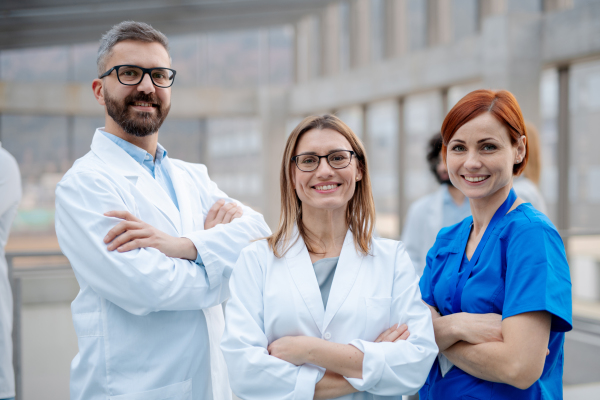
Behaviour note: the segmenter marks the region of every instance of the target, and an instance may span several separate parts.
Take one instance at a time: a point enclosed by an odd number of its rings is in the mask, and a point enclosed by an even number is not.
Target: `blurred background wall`
[[[7,246],[22,310],[16,334],[22,352],[18,364],[22,375],[21,398],[68,399],[68,365],[78,350],[68,307],[79,288],[59,250],[54,231],[54,187],[75,160],[87,153],[95,128],[104,125],[103,109],[95,102],[90,83],[96,76],[95,60],[99,36],[120,20],[131,19],[149,22],[169,36],[176,77],[171,112],[160,131],[160,140],[172,157],[207,164],[210,176],[225,192],[263,213],[273,229],[279,214],[279,167],[283,146],[289,133],[302,117],[315,113],[334,112],[360,136],[367,146],[377,210],[377,230],[380,235],[398,239],[409,204],[438,187],[425,162],[426,140],[439,129],[447,111],[465,94],[477,88],[506,89],[515,94],[527,120],[539,128],[542,148],[542,170],[540,188],[549,207],[548,214],[564,236],[572,271],[575,314],[582,318],[577,331],[567,336],[565,385],[600,381],[600,327],[600,284],[600,19],[600,0],[248,0],[229,2],[159,0],[143,3],[133,1],[5,0],[0,8],[0,142],[18,159],[25,193]]]

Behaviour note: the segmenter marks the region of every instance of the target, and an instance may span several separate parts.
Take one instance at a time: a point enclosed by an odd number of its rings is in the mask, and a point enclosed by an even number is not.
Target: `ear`
[[[360,168],[357,168],[356,182],[360,181],[361,179],[362,181],[363,173],[362,168],[358,167]]]
[[[92,87],[94,95],[100,105],[105,106],[104,92],[103,87],[103,83],[104,83],[102,79],[95,79],[92,83]]]
[[[515,160],[515,164],[519,164],[524,160],[526,153],[526,146],[527,140],[526,136],[522,135],[517,142]]]

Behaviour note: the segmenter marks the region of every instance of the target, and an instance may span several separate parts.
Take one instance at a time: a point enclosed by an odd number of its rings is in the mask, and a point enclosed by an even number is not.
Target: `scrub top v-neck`
[[[546,311],[553,315],[549,343],[550,355],[546,357],[544,368],[541,378],[525,391],[506,384],[483,381],[454,366],[443,378],[436,360],[423,388],[419,391],[421,400],[454,399],[562,399],[562,384],[564,332],[572,330],[572,315],[570,274],[562,240],[556,229],[546,216],[533,208],[529,203],[524,203],[504,216],[497,224],[465,284],[460,301],[460,310],[471,313],[499,313],[504,318],[532,311]],[[461,247],[466,235],[470,234],[472,217],[468,217],[460,223],[441,230],[427,256],[427,262],[420,284],[423,301],[439,310],[442,315],[452,314],[452,297],[456,289],[451,287],[452,275],[456,266],[460,264],[459,277],[463,273],[468,262]]]
[[[325,309],[327,304],[327,303],[332,284],[339,258],[340,257],[333,257],[329,258],[325,258],[317,261],[312,264],[316,275],[320,290],[323,303]]]

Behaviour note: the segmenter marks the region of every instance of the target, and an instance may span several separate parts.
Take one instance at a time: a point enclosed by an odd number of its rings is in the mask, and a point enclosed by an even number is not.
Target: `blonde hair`
[[[354,194],[347,204],[346,215],[346,222],[354,237],[354,243],[357,250],[366,255],[370,253],[375,217],[375,209],[368,170],[365,150],[360,140],[347,125],[335,116],[327,114],[322,116],[310,116],[301,121],[292,132],[287,141],[283,156],[280,175],[281,205],[280,218],[277,230],[270,236],[266,238],[270,248],[274,253],[276,257],[283,257],[290,247],[294,228],[297,224],[299,233],[305,242],[308,250],[314,253],[314,241],[309,237],[309,233],[302,222],[302,205],[294,186],[292,176],[292,169],[297,167],[292,160],[299,140],[304,133],[315,129],[319,130],[330,129],[339,133],[347,139],[355,153],[358,167],[362,172],[362,179],[356,182],[356,189]]]
[[[526,122],[527,137],[528,143],[528,149],[529,155],[527,164],[524,171],[524,176],[537,185],[539,185],[541,170],[541,154],[539,134],[537,130],[533,124]]]

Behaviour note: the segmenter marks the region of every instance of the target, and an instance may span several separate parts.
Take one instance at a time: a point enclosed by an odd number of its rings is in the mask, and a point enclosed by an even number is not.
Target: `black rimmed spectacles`
[[[172,69],[159,67],[155,68],[145,68],[133,65],[118,65],[113,67],[100,76],[99,78],[103,78],[109,75],[115,69],[117,77],[121,84],[131,86],[138,85],[143,79],[145,74],[149,75],[153,84],[158,87],[163,88],[171,87],[174,82],[176,71]]]
[[[347,167],[351,162],[352,156],[357,154],[353,151],[349,150],[338,150],[323,156],[321,156],[310,154],[302,154],[292,157],[292,159],[300,170],[306,172],[310,172],[316,170],[320,164],[321,158],[325,158],[330,166],[335,169],[342,169]]]

